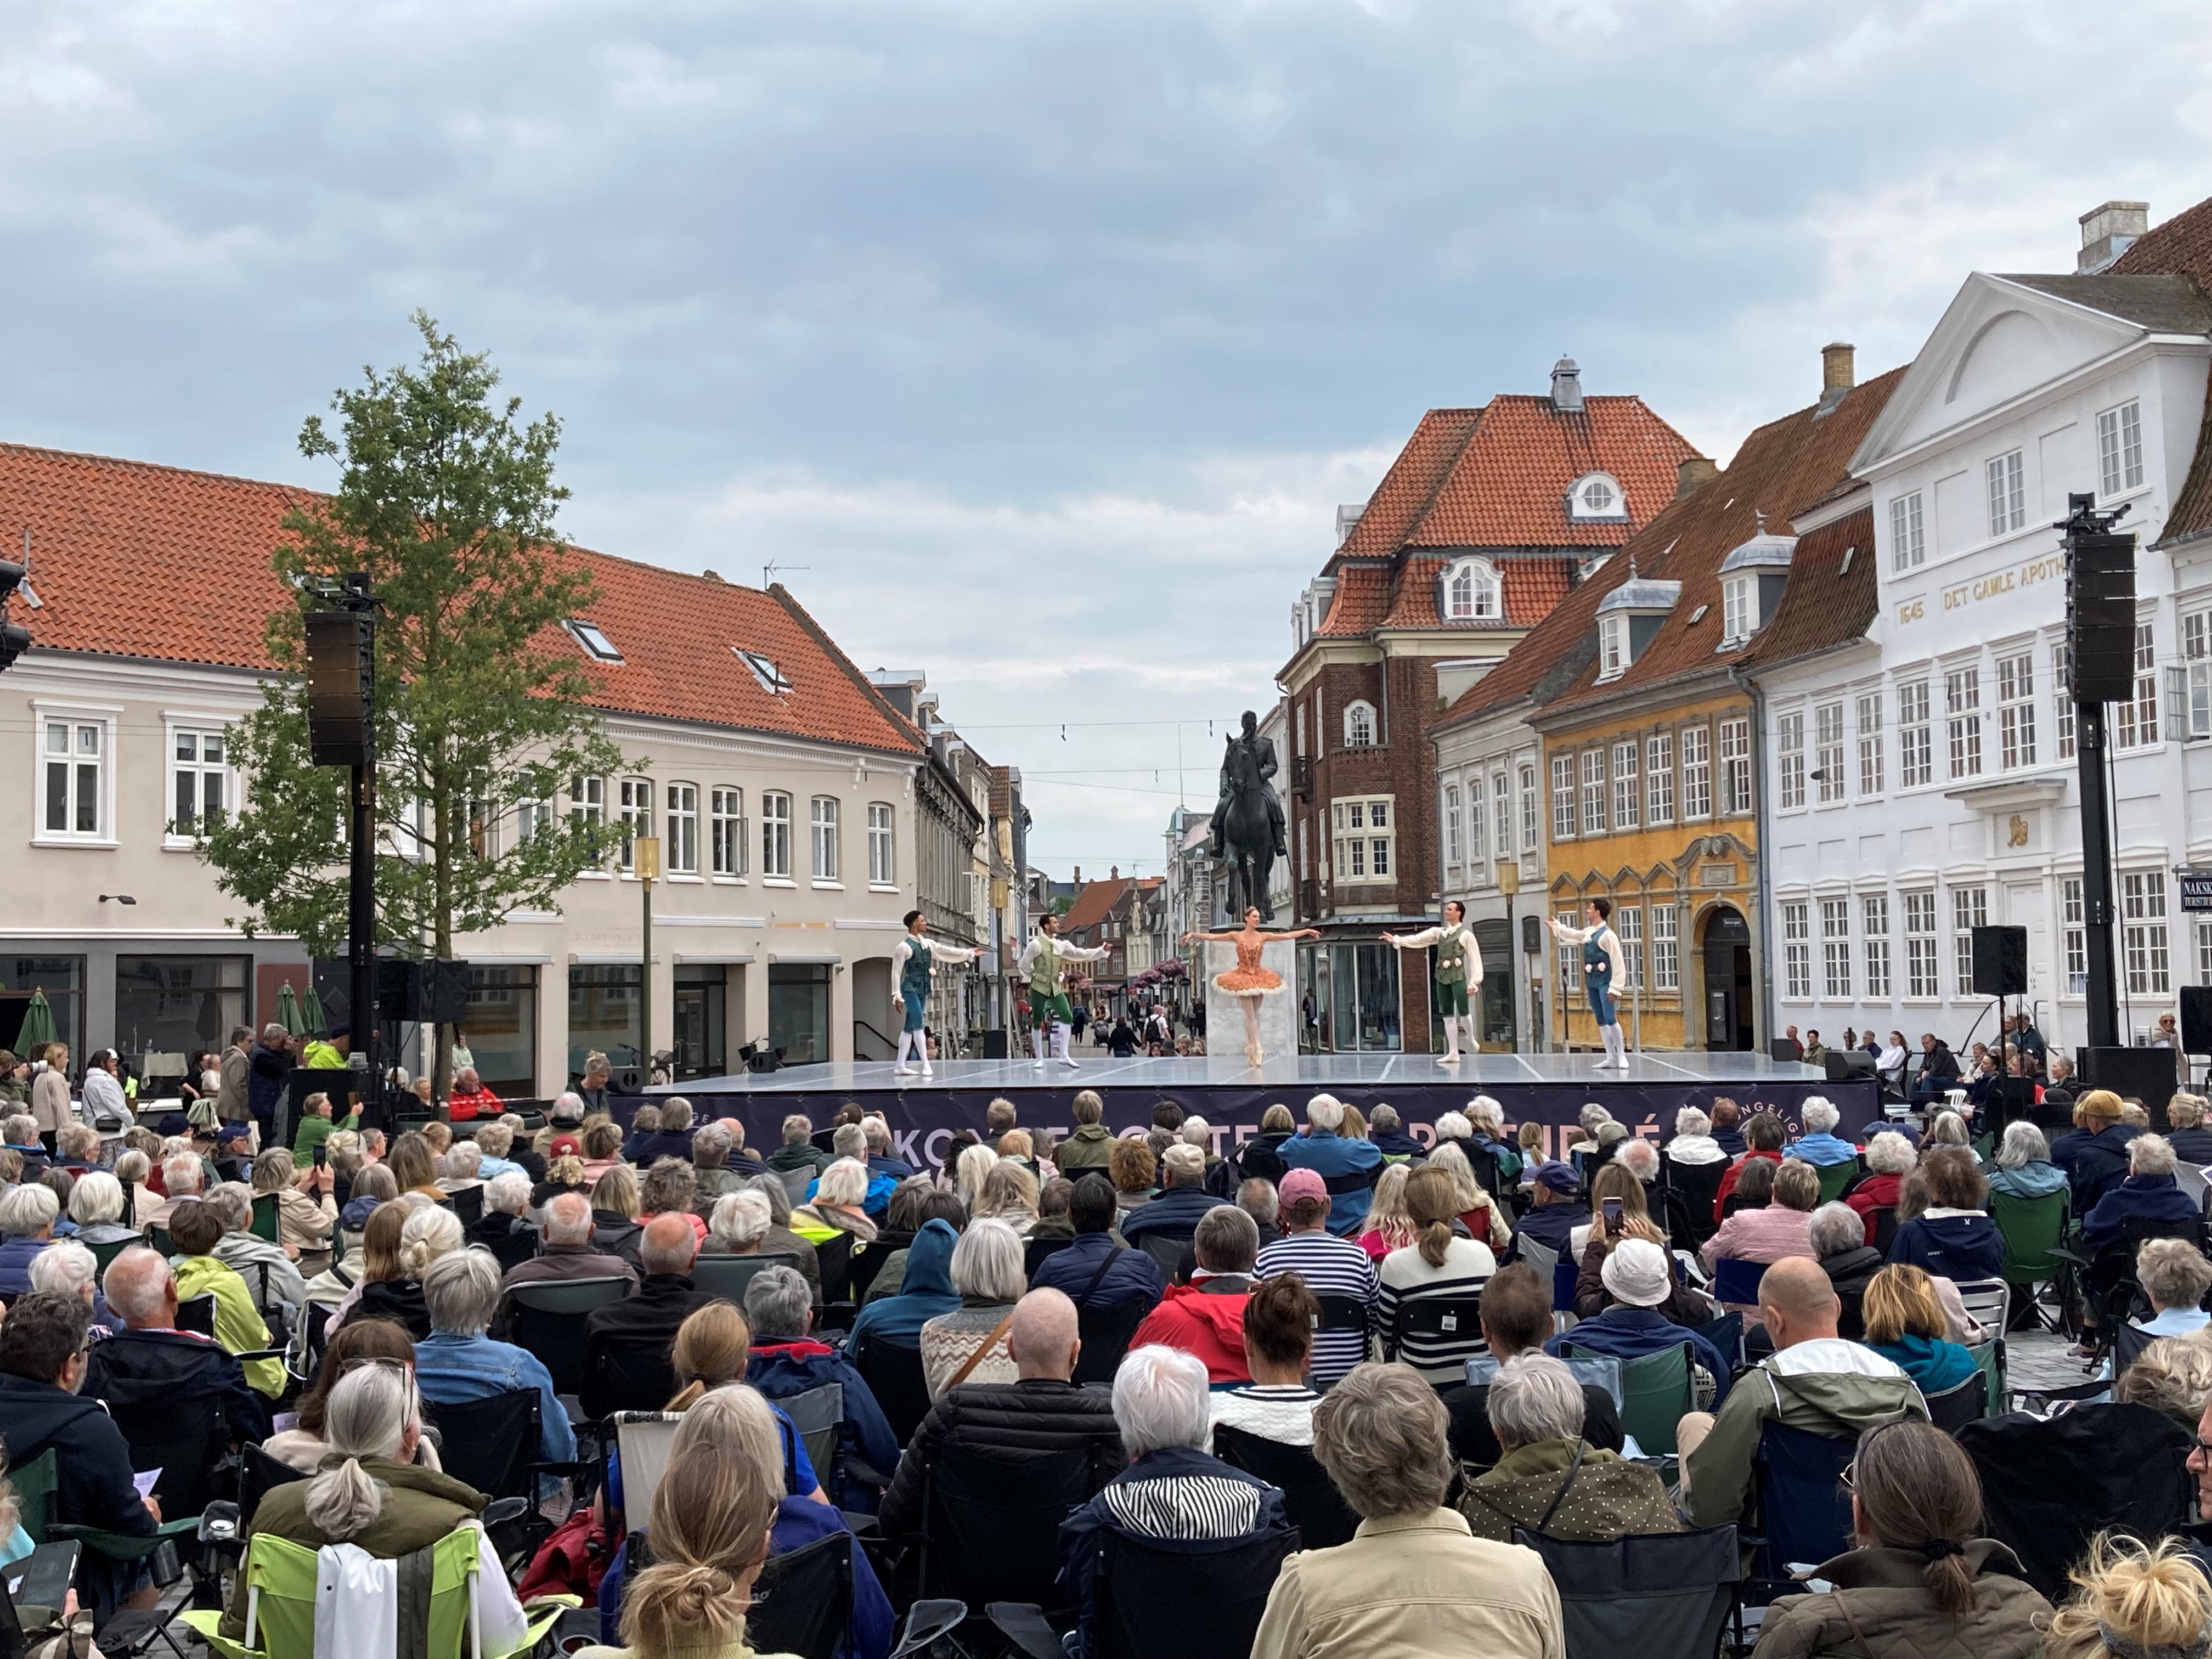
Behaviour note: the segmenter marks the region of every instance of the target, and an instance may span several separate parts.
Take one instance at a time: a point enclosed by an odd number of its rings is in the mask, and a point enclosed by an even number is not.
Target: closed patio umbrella
[[[28,1054],[38,1046],[58,1040],[58,1035],[51,1007],[40,989],[36,989],[26,1006],[17,1042],[21,1051]]]
[[[307,1029],[294,986],[288,981],[281,985],[277,1013],[278,1021],[287,1031],[296,1036],[304,1034]]]

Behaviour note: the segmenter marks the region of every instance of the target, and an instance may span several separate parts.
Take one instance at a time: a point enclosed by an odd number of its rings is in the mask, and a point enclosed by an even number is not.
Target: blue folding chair
[[[1852,1528],[1851,1500],[1841,1478],[1856,1456],[1856,1437],[1833,1439],[1771,1422],[1762,1432],[1756,1460],[1760,1504],[1759,1532],[1745,1540],[1756,1546],[1753,1577],[1763,1594],[1746,1593],[1747,1605],[1759,1605],[1799,1588],[1791,1578],[1792,1565],[1824,1563],[1850,1549]]]
[[[1555,1311],[1574,1312],[1578,1276],[1578,1264],[1562,1258],[1555,1263],[1553,1274],[1553,1308]]]
[[[1753,1306],[1757,1305],[1759,1288],[1767,1267],[1766,1264],[1730,1258],[1723,1258],[1716,1262],[1712,1294],[1716,1300],[1724,1304]]]

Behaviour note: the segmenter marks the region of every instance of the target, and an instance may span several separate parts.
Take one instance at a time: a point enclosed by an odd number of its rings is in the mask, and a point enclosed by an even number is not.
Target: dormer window
[[[1758,624],[1756,579],[1747,574],[1728,579],[1723,585],[1723,647],[1741,643],[1747,639]]]
[[[1628,621],[1626,615],[1613,615],[1601,618],[1599,627],[1599,671],[1597,678],[1601,682],[1618,678],[1628,665],[1630,650]]]
[[[1492,564],[1482,559],[1466,559],[1447,568],[1443,577],[1443,617],[1448,622],[1497,621],[1502,614],[1498,579]]]
[[[574,617],[566,619],[563,624],[592,658],[599,661],[621,665],[625,659],[621,653],[598,625],[587,620]]]
[[[1349,748],[1373,747],[1376,740],[1376,712],[1373,706],[1363,701],[1355,701],[1346,707],[1343,716],[1345,745]]]
[[[1723,611],[1723,639],[1715,649],[1724,651],[1741,645],[1762,627],[1779,606],[1790,568],[1796,538],[1768,532],[1764,514],[1758,514],[1755,535],[1730,551],[1723,560],[1720,574]]]
[[[1618,480],[1610,475],[1600,472],[1584,475],[1571,486],[1567,497],[1569,517],[1573,521],[1625,521],[1628,515],[1625,493]]]
[[[791,682],[773,660],[762,653],[733,647],[732,650],[750,670],[763,689],[772,695],[780,695],[791,690]]]

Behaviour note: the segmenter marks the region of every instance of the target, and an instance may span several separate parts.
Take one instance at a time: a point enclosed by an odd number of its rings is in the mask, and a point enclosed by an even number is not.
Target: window
[[[621,653],[597,624],[580,618],[568,618],[563,624],[592,658],[597,660],[614,664],[622,664],[624,660]]]
[[[894,843],[895,808],[889,803],[872,803],[868,809],[868,879],[872,885],[891,885],[896,880]]]
[[[526,800],[518,803],[515,808],[516,844],[520,845],[552,828],[556,814],[554,802],[549,798],[542,800]]]
[[[1483,562],[1468,561],[1452,568],[1445,585],[1445,614],[1448,621],[1495,620],[1499,614],[1498,580],[1491,568]]]
[[[1607,474],[1591,474],[1577,480],[1568,491],[1571,516],[1575,519],[1622,518],[1626,516],[1625,496],[1618,482]]]
[[[711,832],[713,872],[718,878],[736,878],[746,873],[747,837],[743,792],[740,788],[715,788],[711,793]]]
[[[1344,742],[1347,747],[1360,748],[1373,746],[1376,740],[1375,709],[1366,702],[1353,702],[1346,706],[1343,713]]]
[[[1823,947],[1823,996],[1829,1000],[1849,1000],[1852,995],[1850,936],[1850,901],[1847,897],[1820,900]]]
[[[2114,706],[2116,744],[2122,749],[2153,746],[2160,742],[2158,712],[2157,687],[2152,623],[2138,623],[2136,631],[2136,698]]]
[[[2053,647],[2053,682],[2055,696],[2055,749],[2057,758],[2069,760],[2075,756],[2075,711],[2070,692],[2070,665],[2068,646],[2062,641]]]
[[[1892,500],[1890,511],[1893,572],[1902,572],[1920,567],[1925,559],[1922,494],[1917,490]]]
[[[1949,777],[1954,780],[1981,775],[1981,732],[1979,713],[1978,668],[1970,667],[1949,671],[1946,676],[1946,703],[1948,736]]]
[[[1607,680],[1620,676],[1629,664],[1626,617],[1612,614],[1599,620],[1599,681]]]
[[[1783,809],[1799,808],[1805,805],[1804,715],[1801,711],[1780,715],[1778,719],[1777,758],[1778,779],[1778,806]]]
[[[1482,866],[1487,853],[1487,839],[1482,782],[1478,779],[1469,781],[1466,801],[1469,830],[1468,860],[1479,872]],[[1501,832],[1501,852],[1503,838]]]
[[[1720,750],[1724,811],[1735,814],[1748,813],[1753,810],[1750,749],[1750,729],[1748,720],[1723,721],[1720,727]]]
[[[760,799],[763,810],[763,878],[789,880],[792,873],[792,796],[781,792],[763,792]]]
[[[1571,839],[1575,833],[1575,795],[1574,762],[1571,756],[1562,754],[1552,757],[1553,834],[1555,840]]]
[[[665,868],[672,874],[696,875],[698,872],[698,787],[694,784],[677,781],[667,787]]]
[[[1888,898],[1886,894],[1863,896],[1862,909],[1866,995],[1871,999],[1886,999],[1892,994],[1890,957]]]
[[[1581,757],[1581,772],[1583,799],[1583,829],[1585,835],[1602,834],[1607,828],[1603,750],[1594,749],[1583,752]]]
[[[1860,695],[1856,704],[1858,738],[1859,787],[1863,795],[1878,794],[1884,789],[1884,762],[1882,729],[1882,698],[1879,692]]]
[[[1680,734],[1682,754],[1682,811],[1685,820],[1703,820],[1711,815],[1711,774],[1709,728],[1698,726],[1684,728]]]
[[[535,1099],[539,969],[530,966],[471,968],[464,1023],[471,1054],[481,1081],[507,1099]]]
[[[1680,989],[1679,913],[1674,903],[1654,903],[1650,908],[1652,949],[1652,988],[1656,991],[1676,991]]]
[[[1811,996],[1810,958],[1807,902],[1792,901],[1781,903],[1784,950],[1785,998],[1793,1000],[1808,1000]]]
[[[44,837],[90,840],[109,840],[106,757],[109,745],[109,725],[105,720],[47,718],[43,722]]]
[[[1755,579],[1748,574],[1726,578],[1723,584],[1723,646],[1733,646],[1747,639],[1755,625]]]
[[[2198,611],[2185,615],[2181,620],[2183,653],[2186,675],[2186,737],[2194,738],[2212,736],[2212,612]]]
[[[1940,995],[1937,944],[1936,937],[1936,898],[1933,890],[1903,894],[1907,955],[1907,996],[1915,999],[1935,999]]]
[[[1582,977],[1580,958],[1582,947],[1562,939],[1559,945],[1559,975],[1557,983],[1563,986],[1571,983]],[[1571,908],[1558,912],[1556,920],[1562,927],[1577,927],[1580,924],[1577,912]]]
[[[2001,765],[2004,770],[2035,766],[2037,760],[2036,720],[2034,698],[2033,657],[2030,653],[2000,658],[1996,663],[2000,720]]]
[[[2062,920],[2066,979],[2065,988],[2068,996],[2085,995],[2087,984],[2087,939],[2084,878],[2065,878],[2061,880]]]
[[[642,779],[623,779],[619,782],[618,811],[620,821],[629,832],[617,853],[617,867],[628,872],[634,865],[630,842],[637,836],[651,835],[653,826],[653,786],[649,781]]]
[[[817,882],[834,882],[839,879],[840,861],[839,836],[839,802],[834,798],[818,795],[811,799],[810,817],[811,877]]]
[[[1819,800],[1825,803],[1845,799],[1846,788],[1844,758],[1844,718],[1843,704],[1839,702],[1815,708],[1815,757]]]
[[[2131,994],[2165,995],[2171,990],[2167,931],[2166,875],[2162,871],[2125,872],[2121,876],[2123,939],[2128,992]]]
[[[114,1047],[134,1057],[149,1050],[189,1054],[199,1048],[218,1049],[246,1014],[249,958],[245,957],[118,956],[115,964]]]
[[[1500,772],[1493,776],[1492,823],[1495,842],[1495,856],[1502,860],[1512,853],[1510,781],[1505,774]],[[1479,786],[1470,785],[1471,799]]]
[[[1644,916],[1639,906],[1623,906],[1615,910],[1613,921],[1622,942],[1624,963],[1627,984],[1623,988],[1632,990],[1640,988],[1643,983],[1644,960]]]
[[[572,778],[570,817],[573,824],[593,836],[596,845],[596,832],[605,823],[605,780],[596,777]]]
[[[1986,889],[1979,885],[1953,888],[1953,921],[1956,994],[1963,999],[1973,996],[1972,929],[1988,924]]]
[[[1990,459],[1985,465],[1989,507],[1990,535],[1995,538],[2021,528],[2025,522],[2024,472],[2021,451],[2015,450]]]
[[[1654,826],[1671,824],[1674,817],[1674,734],[1662,733],[1651,736],[1646,743],[1646,823]]]
[[[176,836],[187,837],[209,834],[220,826],[228,805],[228,789],[226,734],[221,730],[173,726],[171,730],[171,799],[174,806],[169,830]]]
[[[1332,807],[1335,843],[1335,868],[1340,881],[1389,880],[1392,868],[1393,819],[1390,797],[1334,801]]]
[[[2103,411],[2096,417],[2101,494],[2109,499],[2140,486],[2144,478],[2139,402],[2132,400],[2112,410]]]
[[[1519,773],[1519,789],[1521,830],[1521,851],[1531,854],[1537,850],[1539,840],[1536,775],[1534,766],[1522,766]]]
[[[786,694],[791,690],[792,683],[775,661],[763,653],[733,647],[732,650],[744,664],[763,688],[772,696]]]
[[[1638,769],[1640,744],[1634,738],[1613,744],[1613,823],[1616,829],[1632,829],[1638,824],[1640,809],[1640,789]]]
[[[1447,866],[1455,869],[1462,862],[1462,829],[1460,792],[1456,787],[1446,785],[1443,792],[1443,808],[1444,855]]]
[[[1932,782],[1932,739],[1929,711],[1929,687],[1926,682],[1917,682],[1899,687],[1900,787],[1910,788]]]

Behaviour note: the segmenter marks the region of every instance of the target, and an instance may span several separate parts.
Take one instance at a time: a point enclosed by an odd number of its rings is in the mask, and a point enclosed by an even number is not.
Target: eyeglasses
[[[1839,1482],[1844,1492],[1856,1493],[1856,1466],[1855,1462],[1851,1465],[1848,1466],[1839,1474]]]
[[[368,1368],[389,1368],[399,1372],[411,1382],[414,1375],[414,1368],[410,1364],[386,1357],[360,1357],[347,1361],[340,1369],[338,1375],[342,1377]]]
[[[2194,1440],[2190,1455],[2191,1459],[2203,1458],[2209,1465],[2212,1465],[2212,1443],[2200,1437]]]

